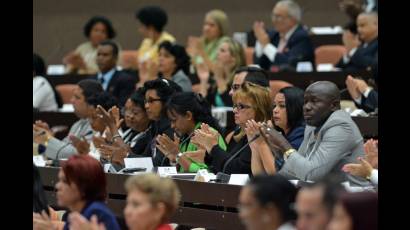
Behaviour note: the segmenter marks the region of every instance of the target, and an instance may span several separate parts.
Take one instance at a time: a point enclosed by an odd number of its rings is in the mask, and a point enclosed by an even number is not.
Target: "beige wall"
[[[137,33],[135,14],[137,9],[145,5],[160,5],[168,12],[169,22],[166,30],[172,33],[180,43],[185,44],[188,35],[199,35],[204,14],[209,10],[216,8],[226,11],[231,21],[231,32],[240,31],[249,31],[254,20],[259,19],[264,20],[266,24],[270,26],[270,12],[276,1],[268,0],[249,0],[245,1],[235,0],[64,0],[33,0],[33,50],[43,56],[48,64],[56,64],[61,62],[63,56],[85,40],[82,33],[84,24],[92,15],[104,15],[111,19],[118,35],[116,39],[124,49],[136,49],[141,41],[141,36]],[[338,0],[298,0],[304,11],[303,19],[305,24],[309,26],[323,26],[344,24],[348,18],[340,12],[337,5]]]

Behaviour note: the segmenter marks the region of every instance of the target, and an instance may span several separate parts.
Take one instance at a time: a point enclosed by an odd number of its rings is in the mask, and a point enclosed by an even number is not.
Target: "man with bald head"
[[[375,12],[366,12],[359,14],[356,21],[358,34],[362,44],[356,48],[351,49],[344,55],[336,66],[348,72],[356,71],[370,68],[377,62],[378,48],[378,14]]]
[[[327,81],[319,81],[310,85],[305,92],[303,110],[305,120],[307,125],[305,131],[304,140],[298,150],[293,149],[289,142],[279,133],[275,130],[271,128],[262,128],[263,136],[271,148],[284,155],[285,163],[279,173],[290,179],[308,180],[315,181],[320,180],[330,173],[340,176],[340,180],[349,181],[352,186],[358,186],[370,185],[362,179],[344,173],[341,169],[344,164],[350,162],[356,162],[357,158],[364,156],[363,139],[361,134],[357,126],[348,113],[340,109],[340,95],[339,90],[334,83]]]
[[[255,49],[254,62],[260,65],[263,69],[273,71],[278,71],[283,68],[295,68],[298,62],[309,61],[314,65],[314,51],[313,46],[307,32],[303,27],[301,23],[302,11],[299,5],[295,1],[289,0],[282,0],[277,3],[273,9],[272,14],[272,22],[275,30],[267,32],[263,22],[259,21],[254,22],[253,29],[257,41],[255,45]]]

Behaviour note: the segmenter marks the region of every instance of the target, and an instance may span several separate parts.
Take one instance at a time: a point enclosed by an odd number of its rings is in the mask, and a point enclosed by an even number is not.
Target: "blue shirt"
[[[105,203],[99,201],[96,201],[89,203],[85,206],[81,212],[81,215],[85,217],[86,219],[90,220],[93,215],[96,215],[99,223],[103,223],[105,225],[106,229],[113,230],[120,230],[120,228],[119,224],[118,224],[115,216],[112,212],[106,205]],[[67,211],[63,218],[63,221],[65,221],[64,230],[68,230],[69,228],[69,223],[67,217],[68,217],[68,213]]]
[[[100,72],[98,73],[97,77],[98,81],[102,82],[102,86],[105,91],[107,90],[108,86],[108,85],[116,70],[116,68],[113,68],[113,69],[109,71],[104,74]]]

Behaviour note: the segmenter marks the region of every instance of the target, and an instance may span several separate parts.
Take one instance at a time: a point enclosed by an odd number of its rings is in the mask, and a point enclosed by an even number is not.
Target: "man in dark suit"
[[[272,13],[272,20],[275,31],[266,32],[263,22],[255,22],[253,28],[255,36],[257,40],[255,47],[254,63],[259,65],[266,70],[270,70],[275,72],[282,69],[294,69],[297,65],[298,62],[308,61],[314,64],[314,49],[307,32],[300,23],[301,19],[301,10],[298,4],[290,0],[285,0],[283,1],[279,1],[275,6]]]
[[[362,43],[359,47],[346,47],[348,52],[344,55],[336,66],[336,67],[341,68],[346,72],[350,72],[367,69],[375,64],[378,53],[378,14],[375,12],[368,13],[361,13],[358,17],[356,22],[357,24],[357,30]]]
[[[97,55],[97,64],[99,68],[100,73],[97,73],[96,79],[100,81],[105,91],[109,92],[112,95],[118,100],[120,107],[123,107],[126,101],[135,89],[136,79],[132,76],[122,71],[117,70],[116,66],[118,58],[118,46],[114,42],[110,41],[105,41],[99,44]]]

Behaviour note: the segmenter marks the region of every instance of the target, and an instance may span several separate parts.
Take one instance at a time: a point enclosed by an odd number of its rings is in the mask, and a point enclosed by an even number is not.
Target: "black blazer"
[[[365,47],[364,46],[363,44],[359,46],[354,54],[350,59],[349,62],[345,63],[343,62],[343,58],[340,59],[336,66],[336,67],[341,68],[345,71],[348,72],[353,72],[366,69],[369,67],[373,67],[377,62],[378,50],[378,38],[376,38]]]
[[[129,97],[134,91],[135,90],[136,78],[132,76],[125,72],[116,70],[113,75],[109,83],[108,82],[107,92],[109,93],[116,98],[118,102],[120,107],[124,106],[126,101]],[[96,75],[95,78],[96,80],[98,75]]]
[[[355,101],[355,105],[360,109],[363,109],[366,113],[374,112],[377,107],[378,109],[378,92],[373,89],[372,89],[369,94],[367,98],[362,95],[360,104],[357,104]]]
[[[289,38],[285,47],[283,53],[277,53],[274,59],[274,62],[271,62],[268,57],[264,54],[259,58],[256,57],[256,54],[254,54],[254,63],[259,64],[262,68],[266,70],[270,70],[271,66],[277,66],[280,68],[288,68],[290,67],[295,68],[298,62],[306,61],[310,61],[314,66],[314,50],[313,45],[308,34],[308,31],[304,29],[300,24]],[[275,31],[268,31],[271,43],[276,47],[278,47],[280,39],[279,33]]]

